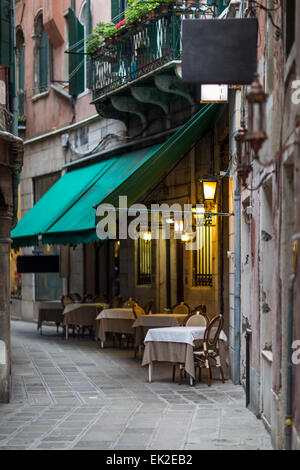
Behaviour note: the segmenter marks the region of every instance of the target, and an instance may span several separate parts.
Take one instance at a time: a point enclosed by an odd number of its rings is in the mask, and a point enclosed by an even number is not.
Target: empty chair
[[[98,303],[102,303],[100,302],[107,303],[108,303],[108,299],[106,295],[102,294],[101,295],[97,295],[93,297],[93,302]]]
[[[64,308],[66,307],[66,305],[73,303],[73,300],[71,296],[69,295],[64,295],[61,297],[61,301]]]
[[[220,370],[222,381],[224,384],[224,373],[222,368],[221,363],[219,352],[219,337],[223,327],[224,320],[222,315],[216,315],[209,323],[206,329],[204,334],[203,343],[199,349],[194,351],[195,369],[199,369],[199,381],[201,378],[201,368],[205,367],[207,372],[207,378],[208,386],[210,386],[211,375],[211,371],[210,367],[209,360],[213,360],[215,362],[215,366],[219,368]]]
[[[207,312],[206,305],[202,304],[201,304],[197,306],[192,310],[192,313],[199,311],[201,311],[205,313]]]
[[[82,299],[80,295],[81,294],[76,293],[72,293],[70,294],[69,294],[73,300],[74,301],[81,301]]]
[[[140,305],[136,304],[133,307],[133,313],[136,319],[137,318],[140,316],[142,316],[146,315],[145,311]]]
[[[146,304],[144,308],[144,310],[147,316],[150,313],[153,302],[153,300],[149,300]]]
[[[127,307],[132,307],[136,304],[138,303],[137,300],[131,297],[129,297],[129,298],[123,301],[123,303],[122,307],[126,308]]]
[[[187,316],[190,312],[190,308],[189,305],[184,302],[181,302],[172,307],[171,312],[172,313],[183,314],[187,314]]]
[[[88,303],[88,302],[92,302],[93,298],[92,294],[88,293],[89,294],[84,295],[83,300],[83,302]]]
[[[209,318],[206,313],[200,310],[196,312],[193,312],[185,318],[184,325],[185,326],[201,326],[206,327],[209,323]]]
[[[113,298],[110,303],[110,308],[120,308],[122,305],[122,298],[120,296],[117,296],[113,297]]]

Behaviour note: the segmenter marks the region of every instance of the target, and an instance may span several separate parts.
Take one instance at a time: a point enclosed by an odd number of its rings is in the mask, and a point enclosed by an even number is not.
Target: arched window
[[[87,37],[92,31],[92,23],[91,12],[90,1],[85,1],[82,6],[80,11],[79,18],[80,22],[84,28],[84,48],[80,50],[85,53],[86,51],[86,41]],[[90,85],[91,72],[90,67],[90,62],[85,54],[84,59],[84,87],[83,91],[87,89]]]
[[[34,87],[37,93],[41,93],[46,91],[48,87],[49,63],[49,41],[48,36],[44,28],[43,23],[43,17],[42,13],[39,13],[35,20],[34,33],[35,42],[34,55]]]
[[[20,123],[25,123],[25,48],[24,35],[22,29],[18,27],[16,34],[17,63],[17,82],[18,104],[18,114]]]

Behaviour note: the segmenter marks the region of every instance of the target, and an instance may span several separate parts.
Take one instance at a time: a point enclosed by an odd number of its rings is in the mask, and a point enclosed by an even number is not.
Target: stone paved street
[[[170,365],[154,363],[154,383],[147,384],[147,369],[140,367],[140,360],[133,360],[133,350],[107,348],[100,351],[98,343],[88,338],[78,340],[71,338],[67,341],[58,336],[54,327],[43,327],[43,337],[38,334],[34,323],[12,322],[13,396],[10,405],[0,404],[0,449],[153,449],[157,450],[174,449],[271,449],[270,438],[261,421],[246,409],[243,389],[227,380],[225,384],[215,381],[210,389],[204,381],[192,388],[187,384],[181,386],[171,381],[172,369]]]

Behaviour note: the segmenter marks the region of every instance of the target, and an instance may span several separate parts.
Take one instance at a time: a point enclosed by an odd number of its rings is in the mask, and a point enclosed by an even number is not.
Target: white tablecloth
[[[71,304],[67,304],[63,312],[63,314],[66,314],[78,309],[86,308],[95,307],[95,309],[100,308],[107,308],[108,306],[108,304],[104,303],[69,303]]]
[[[150,329],[147,334],[144,341],[145,343],[153,341],[162,342],[167,342],[184,343],[192,345],[190,346],[195,346],[194,341],[203,339],[206,327],[168,327],[164,328],[160,328]],[[219,339],[227,342],[227,337],[223,331],[221,331]]]
[[[135,319],[135,317],[132,310],[132,307],[128,308],[118,308],[106,309],[102,310],[100,314],[96,317],[96,320],[107,319]]]

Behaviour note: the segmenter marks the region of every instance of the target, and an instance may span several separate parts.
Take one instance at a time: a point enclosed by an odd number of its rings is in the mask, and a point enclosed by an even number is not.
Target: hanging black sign
[[[59,255],[44,255],[46,256],[41,255],[37,256],[31,255],[17,256],[17,267],[18,273],[59,273]]]
[[[238,19],[230,18],[232,19],[192,20],[183,20],[182,33],[182,77],[184,82],[202,84],[235,84],[240,85],[252,83],[257,67],[257,43],[258,23],[256,18],[250,18]]]

